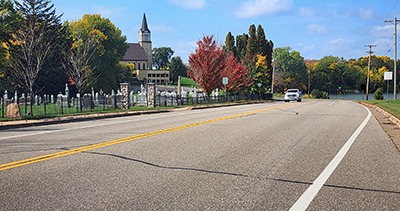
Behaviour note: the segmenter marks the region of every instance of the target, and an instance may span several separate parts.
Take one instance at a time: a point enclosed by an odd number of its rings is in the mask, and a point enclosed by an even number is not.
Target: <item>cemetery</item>
[[[102,90],[96,91],[92,89],[90,93],[79,93],[71,97],[67,84],[64,91],[56,95],[36,95],[32,97],[29,94],[16,92],[8,94],[7,90],[1,95],[0,102],[0,116],[2,119],[33,118],[42,118],[59,116],[121,111],[167,108],[183,106],[191,106],[205,104],[222,103],[249,100],[265,100],[272,99],[272,96],[265,94],[261,95],[257,94],[238,94],[225,96],[219,89],[214,90],[210,96],[207,96],[201,89],[193,87],[167,87],[149,83],[145,86],[141,85],[140,91],[135,92],[130,88],[128,83],[121,83],[120,88],[115,92],[113,89],[111,93],[104,93]],[[30,109],[32,105],[32,114]]]

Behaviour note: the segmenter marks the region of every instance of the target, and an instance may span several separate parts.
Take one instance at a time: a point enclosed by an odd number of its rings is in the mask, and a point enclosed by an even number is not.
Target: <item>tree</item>
[[[227,77],[228,79],[228,83],[226,86],[228,92],[237,93],[243,92],[247,90],[252,84],[252,79],[248,77],[248,72],[243,66],[241,63],[238,63],[233,53],[230,53],[227,59],[226,58],[226,63],[225,68],[222,74],[222,77]]]
[[[168,67],[169,67],[171,80],[174,81],[178,81],[178,76],[187,76],[187,69],[183,62],[182,63],[182,59],[178,56],[179,57],[174,57],[172,58],[170,63]]]
[[[195,50],[195,53],[191,53],[189,57],[189,64],[191,69],[187,71],[189,77],[198,83],[201,88],[205,91],[207,95],[211,94],[214,89],[222,87],[222,82],[221,73],[225,66],[225,56],[222,47],[219,47],[216,42],[213,38],[213,36],[205,36],[200,40],[196,42],[198,46]]]
[[[169,47],[161,47],[159,48],[154,48],[153,51],[153,58],[152,60],[154,65],[156,69],[165,69],[167,68],[171,58],[174,53],[174,51]]]
[[[264,30],[261,25],[258,25],[257,30],[256,38],[257,48],[257,53],[261,55],[262,56],[267,56],[269,44],[268,41],[265,36]]]
[[[70,46],[66,46],[62,51],[66,61],[62,63],[68,76],[73,82],[77,89],[78,93],[82,93],[82,89],[87,87],[93,79],[91,76],[93,75],[93,70],[98,67],[91,65],[92,60],[94,55],[97,51],[99,43],[106,38],[103,33],[96,29],[92,29],[88,28],[79,21],[72,21],[69,28],[70,30]]]
[[[97,49],[90,64],[91,67],[96,67],[93,71],[92,77],[90,80],[94,81],[92,86],[97,90],[101,89],[105,92],[110,93],[112,89],[116,89],[119,87],[116,69],[117,70],[119,63],[125,54],[129,46],[126,42],[126,36],[122,36],[121,30],[114,25],[110,20],[106,18],[102,18],[101,15],[95,14],[93,15],[84,15],[81,20],[78,20],[76,24],[82,25],[79,27],[86,30],[83,31],[89,32],[96,30],[104,34],[106,38],[101,40],[98,44]]]
[[[61,16],[56,16],[53,3],[50,6],[50,1],[44,0],[23,0],[22,3],[15,1],[17,9],[22,14],[23,18],[19,29],[14,32],[14,36],[17,44],[13,46],[11,55],[10,64],[13,71],[19,80],[19,84],[22,88],[33,96],[38,90],[35,83],[39,73],[42,69],[45,60],[49,54],[51,54],[53,45],[57,43],[63,31],[62,25],[60,21]],[[30,114],[32,115],[32,105]]]
[[[224,50],[225,54],[234,53],[232,54],[236,57],[237,52],[236,51],[235,43],[235,39],[232,35],[231,32],[227,32],[229,33],[227,34],[225,43]]]
[[[249,27],[249,36],[247,44],[247,54],[253,55],[257,54],[258,48],[257,49],[257,44],[256,29],[254,24]]]
[[[13,2],[10,0],[0,0],[0,92],[4,91],[7,88],[10,92],[11,84],[15,82],[9,79],[11,79],[6,69],[7,63],[9,59],[10,55],[9,53],[9,49],[11,45],[16,44],[13,35],[12,37],[12,32],[18,29],[20,22],[22,18],[20,14],[15,10]]]

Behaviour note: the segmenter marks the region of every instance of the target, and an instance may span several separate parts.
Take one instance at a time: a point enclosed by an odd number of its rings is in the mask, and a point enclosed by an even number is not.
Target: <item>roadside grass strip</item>
[[[1,171],[18,167],[43,161],[74,154],[91,150],[113,145],[135,140],[148,137],[162,134],[175,131],[193,127],[215,122],[234,118],[248,115],[263,112],[281,108],[301,104],[305,102],[300,103],[286,104],[285,105],[269,108],[255,111],[239,114],[218,118],[190,124],[165,129],[133,136],[128,137],[109,141],[90,145],[86,146],[54,153],[27,159],[13,162],[0,165],[0,171]]]

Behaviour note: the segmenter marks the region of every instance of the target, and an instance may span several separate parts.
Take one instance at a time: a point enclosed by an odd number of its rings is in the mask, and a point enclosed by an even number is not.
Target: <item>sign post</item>
[[[393,72],[386,71],[388,72],[384,72],[384,80],[388,81],[387,82],[387,102],[388,100],[388,94],[389,84],[389,80],[392,80],[393,76],[392,78]]]
[[[223,84],[225,88],[225,99],[226,97],[226,86],[228,83],[228,78],[227,77],[223,77]]]

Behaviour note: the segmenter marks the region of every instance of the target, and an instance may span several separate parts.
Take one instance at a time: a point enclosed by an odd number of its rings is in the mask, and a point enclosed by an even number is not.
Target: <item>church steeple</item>
[[[139,31],[139,43],[140,45],[144,50],[148,60],[147,67],[146,69],[152,69],[152,50],[151,33],[148,27],[145,13],[144,13],[142,21],[142,25],[140,30]]]
[[[146,16],[144,12],[142,23],[142,26],[140,30],[140,31],[145,32],[146,32],[150,33],[150,29],[149,31],[146,18]]]

